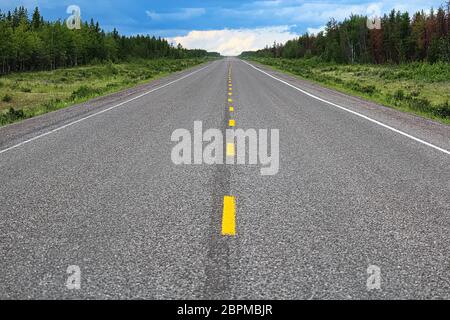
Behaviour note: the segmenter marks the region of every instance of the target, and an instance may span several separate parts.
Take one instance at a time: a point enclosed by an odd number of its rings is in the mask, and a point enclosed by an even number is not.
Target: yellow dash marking
[[[229,120],[229,126],[231,127],[235,127],[235,123],[236,125],[235,120]]]
[[[234,157],[235,155],[235,144],[233,143],[228,143],[227,146],[227,151],[226,149],[227,153],[226,151],[228,157]]]
[[[235,197],[231,196],[225,196],[224,199],[223,211],[222,228],[222,235],[225,236],[236,236],[236,204]]]
[[[234,107],[230,106],[229,109],[230,112],[234,112]]]
[[[228,99],[228,103],[229,101],[230,103],[234,101],[232,99]]]
[[[229,92],[228,95],[231,96],[233,95],[232,92]]]

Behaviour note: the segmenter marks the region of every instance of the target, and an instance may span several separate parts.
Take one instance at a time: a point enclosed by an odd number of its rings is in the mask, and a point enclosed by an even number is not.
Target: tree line
[[[369,29],[367,25],[367,16],[353,15],[341,22],[331,19],[327,24],[324,32],[313,35],[307,33],[284,44],[274,43],[273,47],[267,47],[256,52],[244,52],[242,56],[270,57],[291,59],[317,57],[325,61],[340,63],[405,63],[415,61],[427,61],[431,63],[439,61],[450,62],[450,0],[445,7],[440,7],[437,11],[432,8],[428,14],[423,11],[417,12],[411,17],[409,13],[392,10],[389,14],[385,14],[381,19],[381,29]]]
[[[128,37],[122,35],[115,29],[111,32],[106,32],[100,28],[99,23],[91,19],[89,23],[85,21],[81,23],[81,29],[72,30],[67,27],[65,22],[60,20],[52,22],[44,20],[37,7],[30,17],[26,8],[22,6],[11,11],[5,12],[0,11],[0,74],[15,72],[41,70],[53,70],[57,68],[91,64],[109,60],[115,62],[138,58],[146,59],[165,58],[191,58],[204,57],[208,55],[218,56],[218,53],[209,53],[204,50],[188,50],[179,45],[175,47],[170,44],[165,39],[141,35]]]

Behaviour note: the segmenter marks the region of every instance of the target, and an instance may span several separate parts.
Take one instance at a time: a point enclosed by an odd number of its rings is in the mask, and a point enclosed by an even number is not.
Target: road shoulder
[[[112,106],[125,102],[138,96],[190,74],[207,66],[215,62],[207,62],[169,75],[161,78],[152,80],[148,83],[131,88],[119,91],[115,93],[100,97],[78,104],[52,112],[35,117],[16,123],[5,126],[0,128],[0,150],[4,150],[29,139],[46,133],[68,124],[106,109]]]
[[[425,118],[393,109],[364,99],[346,94],[333,89],[326,88],[316,83],[293,76],[274,69],[274,68],[252,61],[247,61],[254,66],[270,74],[275,77],[287,82],[292,85],[320,98],[331,102],[358,113],[389,126],[444,149],[450,150],[450,126]],[[328,107],[333,108],[333,106]]]

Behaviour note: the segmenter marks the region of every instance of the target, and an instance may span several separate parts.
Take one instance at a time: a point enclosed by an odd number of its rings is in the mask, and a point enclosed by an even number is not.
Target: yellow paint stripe
[[[229,126],[231,127],[235,127],[235,120],[229,120]]]
[[[234,112],[234,107],[230,106],[229,109],[230,112]]]
[[[232,103],[234,101],[232,99],[228,99],[228,102]]]
[[[229,92],[228,95],[231,96],[233,95],[232,92]]]
[[[224,199],[223,211],[222,228],[222,235],[225,236],[235,236],[236,234],[236,204],[235,197],[231,196],[225,196]]]
[[[228,157],[234,157],[235,155],[235,144],[233,143],[227,143],[227,148],[226,153]]]

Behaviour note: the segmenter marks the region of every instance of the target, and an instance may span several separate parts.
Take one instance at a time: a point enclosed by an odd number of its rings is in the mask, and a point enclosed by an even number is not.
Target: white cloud
[[[312,35],[316,35],[320,33],[320,32],[324,32],[326,28],[326,26],[322,26],[318,28],[307,28],[307,30],[308,34]]]
[[[169,40],[181,45],[186,48],[198,48],[210,51],[219,52],[223,55],[228,56],[235,56],[244,51],[251,51],[263,48],[267,45],[272,45],[275,40],[278,43],[283,43],[298,36],[297,34],[291,32],[289,26],[277,26],[275,27],[269,27],[250,29],[231,29],[200,31],[191,31],[185,36],[175,37]]]

